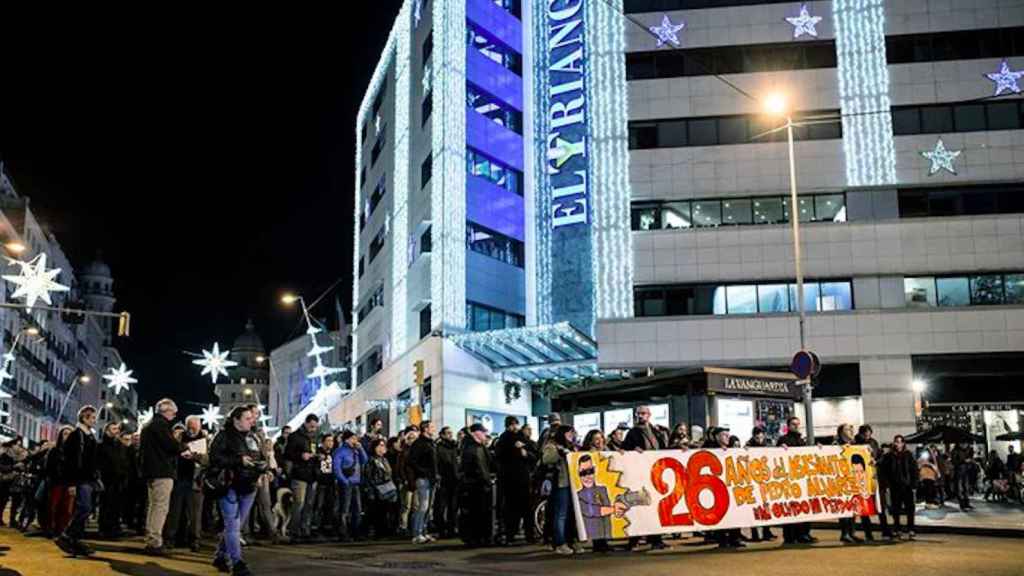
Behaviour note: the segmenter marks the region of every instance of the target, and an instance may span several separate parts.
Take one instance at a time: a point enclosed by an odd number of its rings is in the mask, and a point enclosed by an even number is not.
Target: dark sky
[[[400,3],[396,0],[346,3],[347,13],[257,13],[247,4],[244,11],[141,14],[95,8],[76,14],[54,7],[42,14],[5,14],[0,40],[0,154],[20,193],[31,197],[36,216],[53,231],[77,267],[86,264],[100,248],[114,273],[118,307],[133,313],[132,337],[116,343],[140,381],[137,387],[147,401],[168,395],[182,401],[212,401],[212,388],[181,351],[209,348],[215,340],[228,347],[252,316],[269,349],[285,340],[298,325],[298,311],[281,307],[276,298],[289,288],[313,298],[341,277],[339,293],[346,310],[350,310],[352,214],[355,114]],[[322,317],[334,313],[331,300],[313,310]]]

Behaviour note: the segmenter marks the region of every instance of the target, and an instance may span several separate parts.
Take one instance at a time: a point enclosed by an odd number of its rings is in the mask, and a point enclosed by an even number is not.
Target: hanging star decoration
[[[658,26],[650,26],[649,31],[657,36],[657,47],[661,47],[670,43],[678,47],[681,43],[678,34],[685,26],[685,22],[681,21],[678,25],[673,23],[667,14],[663,16],[662,23]]]
[[[227,369],[238,365],[238,362],[228,360],[231,351],[220,352],[219,343],[215,342],[212,351],[202,350],[204,358],[199,360],[194,360],[193,364],[204,367],[200,375],[210,374],[212,383],[216,384],[218,376],[222,374],[226,377],[229,375]]]
[[[10,265],[18,265],[20,269],[18,275],[3,275],[2,278],[18,287],[11,295],[12,298],[24,298],[26,310],[30,310],[36,303],[38,299],[52,306],[50,292],[68,292],[70,288],[55,281],[62,270],[58,268],[47,270],[46,265],[47,258],[44,252],[26,263],[9,258]]]
[[[422,18],[422,8],[423,0],[415,0],[413,6],[413,10],[414,28],[418,27]]]
[[[260,422],[260,426],[266,435],[271,436],[275,434],[281,428],[272,426],[268,425],[272,417],[262,404],[257,406],[258,412],[258,421]]]
[[[200,416],[203,426],[213,429],[218,426],[223,416],[220,412],[219,407],[210,404],[205,408],[204,408]]]
[[[995,92],[994,96],[999,96],[1006,92],[1016,94],[1020,94],[1022,90],[1019,85],[1019,81],[1024,75],[1024,70],[1016,71],[1012,71],[1007,61],[1003,60],[999,71],[997,72],[984,75],[996,84]]]
[[[154,415],[154,407],[149,407],[145,410],[137,413],[137,420],[139,427],[145,426],[147,424],[153,419]]]
[[[816,26],[823,18],[819,16],[811,16],[807,6],[807,4],[803,4],[798,15],[794,17],[788,17],[784,19],[794,26],[793,38],[795,39],[807,35],[817,38],[818,34],[816,30]]]
[[[333,347],[320,345],[317,339],[317,335],[323,330],[310,323],[307,330],[307,335],[309,335],[312,344],[311,349],[307,356],[315,359],[315,364],[314,368],[307,376],[309,379],[320,379],[320,388],[323,388],[327,382],[327,378],[336,374],[342,373],[346,369],[326,366],[323,362],[322,355],[331,351]]]
[[[929,172],[929,176],[936,174],[941,170],[945,170],[952,174],[957,175],[954,165],[954,160],[961,154],[962,150],[952,151],[946,148],[941,138],[937,142],[934,150],[921,152],[921,155],[931,162]]]
[[[123,361],[117,369],[111,368],[110,373],[102,376],[103,379],[108,380],[107,388],[114,390],[115,395],[119,394],[122,390],[127,390],[131,387],[130,385],[138,382],[137,378],[132,377],[133,370],[128,370],[126,365]]]

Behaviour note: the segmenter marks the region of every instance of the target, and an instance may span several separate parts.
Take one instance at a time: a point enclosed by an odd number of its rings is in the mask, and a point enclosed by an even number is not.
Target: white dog
[[[282,537],[287,538],[288,536],[287,532],[291,517],[291,511],[294,499],[292,490],[286,487],[282,487],[277,490],[277,501],[272,510],[274,518],[276,533]]]

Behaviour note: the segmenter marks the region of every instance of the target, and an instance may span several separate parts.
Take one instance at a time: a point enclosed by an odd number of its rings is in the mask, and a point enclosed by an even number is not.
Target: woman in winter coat
[[[252,429],[256,417],[253,411],[241,406],[232,410],[223,428],[215,437],[210,447],[210,469],[208,476],[221,480],[218,492],[218,506],[224,522],[224,530],[213,563],[221,572],[231,572],[233,576],[251,576],[251,571],[242,559],[241,536],[241,523],[251,509],[256,493],[256,486],[260,476],[266,472],[267,464],[260,449],[260,444]]]
[[[559,425],[548,437],[543,448],[542,457],[543,464],[557,470],[556,477],[549,504],[553,505],[553,544],[557,553],[564,555],[569,555],[582,552],[582,548],[575,542],[575,519],[572,513],[572,492],[570,484],[570,475],[566,459],[567,454],[576,451],[575,446],[576,433],[572,427],[567,425]]]
[[[394,482],[392,469],[387,456],[387,442],[383,439],[377,439],[370,443],[370,456],[364,474],[365,493],[369,506],[369,516],[372,520],[372,525],[375,538],[379,539],[390,535],[389,520],[394,519],[398,498],[397,490]]]

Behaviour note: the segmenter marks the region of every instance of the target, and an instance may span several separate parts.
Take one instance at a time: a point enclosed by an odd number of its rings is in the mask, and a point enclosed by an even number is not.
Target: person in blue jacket
[[[354,538],[359,539],[360,532],[361,500],[360,492],[361,472],[368,459],[366,454],[355,433],[347,429],[342,433],[340,446],[333,453],[333,473],[339,485],[340,497],[339,540],[345,542],[349,541]]]

